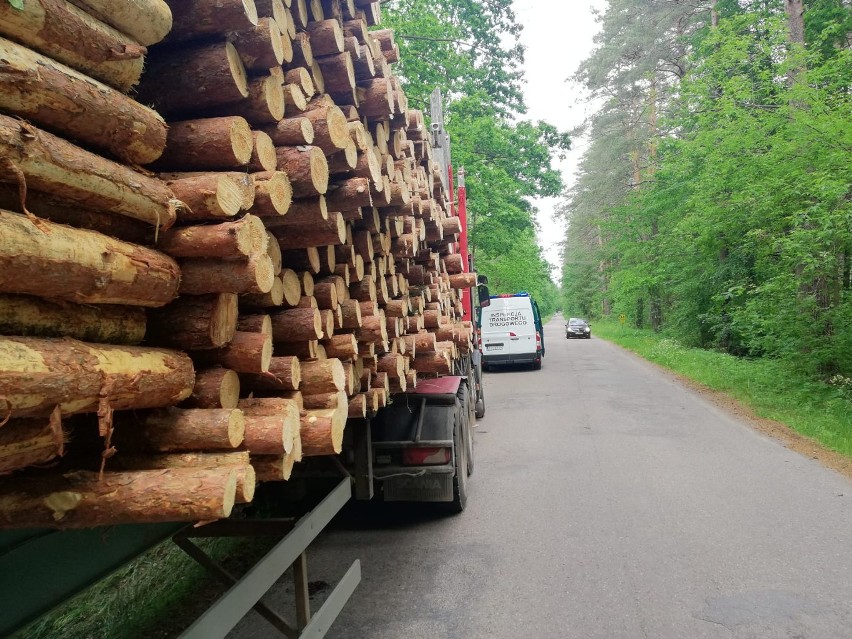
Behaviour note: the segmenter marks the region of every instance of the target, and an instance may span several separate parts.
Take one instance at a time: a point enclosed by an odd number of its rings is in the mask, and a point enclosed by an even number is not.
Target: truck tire
[[[466,468],[468,477],[473,474],[474,466],[474,428],[476,418],[474,406],[473,391],[467,384],[463,384],[464,392],[462,393],[464,400],[464,406],[462,406],[462,413],[466,416],[464,444],[466,451]]]
[[[455,472],[453,480],[453,501],[447,504],[449,511],[456,514],[465,511],[467,500],[467,494],[466,489],[468,473],[468,467],[466,439],[467,423],[467,408],[463,403],[456,414],[454,433],[455,465]]]
[[[475,418],[480,419],[484,417],[486,409],[484,390],[484,385],[482,379],[482,369],[481,366],[475,370],[475,379],[474,377],[475,388],[478,387],[478,392],[476,396],[475,407]]]

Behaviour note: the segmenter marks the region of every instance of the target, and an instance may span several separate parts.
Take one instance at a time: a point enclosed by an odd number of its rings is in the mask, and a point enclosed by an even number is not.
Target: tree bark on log
[[[246,30],[256,27],[259,21],[257,8],[253,0],[218,0],[214,3],[207,0],[181,0],[171,4],[174,25],[164,40],[169,43],[173,43],[197,39],[208,36],[219,36],[234,31]]]
[[[128,35],[138,42],[146,47],[161,41],[172,28],[172,15],[171,10],[164,0],[125,0],[117,6],[113,0],[70,0],[91,15],[108,24],[120,32]]]
[[[337,213],[330,213],[328,220],[311,224],[302,224],[289,226],[272,230],[282,250],[288,250],[321,246],[330,246],[344,244],[346,240],[346,224],[341,214]]]
[[[166,124],[158,114],[121,93],[74,70],[13,42],[0,38],[0,106],[5,112],[31,121],[40,126],[92,146],[102,149],[128,163],[145,164],[158,159],[166,144]],[[103,122],[110,122],[111,127],[104,127]]]
[[[195,296],[183,296],[171,304],[151,314],[148,322],[147,343],[184,350],[210,349],[222,347],[233,339],[237,328],[237,295],[232,293],[223,293]]]
[[[251,127],[245,119],[236,115],[225,117],[196,119],[170,123],[165,150],[154,165],[154,169],[160,171],[210,171],[235,169],[247,164],[251,159],[253,144]]]
[[[183,224],[198,222],[215,221],[234,216],[243,208],[243,194],[238,184],[226,173],[212,173],[192,174],[173,173],[169,174],[161,174],[161,178],[174,193],[177,198],[185,204],[179,215],[179,221]]]
[[[96,232],[72,228],[41,220],[36,222],[25,216],[0,210],[0,292],[29,294],[79,303],[121,304],[154,307],[161,306],[175,299],[180,272],[174,260],[154,250],[116,240]]]
[[[186,259],[181,262],[182,277],[180,284],[180,294],[199,295],[225,292],[238,293],[268,293],[272,288],[275,277],[271,260],[267,254],[251,256],[247,261],[227,261],[212,259]]]
[[[357,340],[353,334],[339,334],[335,335],[331,335],[328,339],[321,341],[326,351],[326,355],[330,358],[335,358],[343,360],[353,359],[357,356],[358,352]]]
[[[328,186],[328,166],[323,150],[315,146],[293,147],[282,146],[277,148],[277,152],[279,169],[285,171],[288,175],[292,184],[294,197],[312,197],[326,193]]]
[[[63,415],[97,411],[102,398],[115,410],[150,408],[176,404],[189,396],[193,387],[194,373],[191,360],[182,353],[161,349],[127,346],[95,345],[68,339],[45,339],[3,336],[0,341],[0,402],[11,417],[36,417],[50,414],[60,404]]]
[[[7,2],[0,4],[0,34],[9,38],[124,92],[135,86],[141,76],[146,49],[131,38],[123,34],[64,0],[39,0],[35,2],[25,2],[20,10]]]
[[[10,117],[0,114],[0,181],[18,184],[22,173],[29,188],[50,193],[55,196],[92,209],[103,210],[141,220],[156,226],[167,228],[173,224],[176,218],[175,210],[178,205],[171,192],[164,184],[137,171],[84,150],[64,140]]]
[[[144,339],[146,327],[146,316],[144,310],[136,307],[104,305],[93,306],[49,301],[36,297],[20,295],[0,295],[0,334],[34,337],[69,337],[84,341],[120,345],[137,345]]]
[[[289,480],[291,475],[295,460],[292,453],[288,455],[251,455],[251,461],[252,465],[255,469],[258,482],[281,481]]]
[[[190,396],[184,404],[189,407],[202,408],[236,408],[238,403],[240,391],[240,381],[236,371],[219,367],[205,369],[199,370],[196,376],[195,383]]]
[[[280,27],[272,17],[260,17],[256,26],[242,30],[230,32],[228,38],[235,46],[247,70],[255,72],[264,72],[273,67],[280,67],[284,61],[285,49]],[[292,48],[290,48],[290,54],[292,59]]]
[[[308,410],[302,419],[300,433],[303,457],[340,454],[342,448],[343,433],[348,413],[348,403],[335,409],[328,409]]]
[[[345,373],[341,362],[337,359],[325,359],[311,362],[307,361],[301,362],[301,376],[300,391],[305,395],[312,395],[342,391],[345,386]]]
[[[272,335],[241,331],[236,331],[232,340],[222,348],[204,351],[197,351],[192,354],[195,360],[207,365],[219,365],[240,373],[247,373],[262,374],[268,371],[272,355]]]
[[[107,473],[101,478],[97,473],[79,472],[43,479],[24,478],[5,483],[0,496],[0,528],[81,528],[136,523],[210,521],[229,516],[235,500],[237,474],[233,466],[214,469],[169,469]]]
[[[175,258],[247,259],[250,255],[265,252],[268,239],[266,230],[261,219],[253,215],[247,215],[239,220],[213,225],[202,225],[174,228],[162,233],[157,245],[159,250]]]
[[[322,320],[317,308],[295,308],[274,313],[271,315],[273,326],[273,343],[282,343],[305,342],[311,340],[318,340],[322,335]]]
[[[249,171],[266,172],[272,172],[277,170],[277,157],[274,144],[270,136],[262,131],[254,131],[252,134],[254,141],[254,149],[248,167]]]
[[[11,420],[0,429],[0,476],[32,465],[43,464],[63,455],[66,437],[63,431],[59,411],[55,411],[49,418],[43,418]]]
[[[112,442],[118,451],[146,451],[163,452],[186,451],[204,451],[236,448],[244,441],[245,419],[242,411],[238,409],[189,409],[167,408],[142,414],[127,412],[116,413],[114,417],[114,432]]]
[[[273,126],[264,126],[261,130],[268,134],[276,145],[281,146],[296,146],[311,145],[314,139],[314,130],[310,120],[302,116],[297,116],[283,119]]]
[[[241,376],[242,387],[248,391],[266,390],[285,391],[294,391],[299,389],[301,378],[301,364],[296,356],[273,356],[267,373],[259,375],[249,374]]]
[[[145,104],[151,104],[156,111],[173,119],[180,115],[188,115],[224,105],[238,103],[248,97],[248,85],[247,72],[233,44],[226,42],[195,47],[191,49],[167,49],[157,55],[149,56],[146,72],[138,89],[138,100]]]

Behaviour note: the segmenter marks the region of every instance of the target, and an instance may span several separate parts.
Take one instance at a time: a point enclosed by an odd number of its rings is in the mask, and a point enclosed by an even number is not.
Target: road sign
[[[622,314],[619,315],[619,317],[618,319],[623,326],[626,320],[626,315],[622,313]]]

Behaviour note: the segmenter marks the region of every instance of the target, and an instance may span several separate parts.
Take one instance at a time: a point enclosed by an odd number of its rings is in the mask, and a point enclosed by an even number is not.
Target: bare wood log
[[[307,361],[301,362],[301,376],[300,391],[304,394],[317,394],[335,392],[343,390],[345,386],[345,373],[341,362],[337,359],[325,359],[311,362]]]
[[[289,66],[291,68],[299,67],[310,68],[314,60],[309,34],[300,31],[292,41],[293,47],[293,58]],[[307,26],[300,26],[297,19],[297,28],[303,29]]]
[[[233,31],[248,30],[258,25],[259,18],[254,0],[219,0],[212,2],[205,0],[183,0],[171,4],[173,16],[173,26],[165,41],[171,43],[201,38],[205,36],[221,35]]]
[[[333,211],[345,210],[357,207],[371,207],[373,204],[369,180],[365,178],[356,177],[331,185],[326,196],[328,208]]]
[[[302,447],[302,452],[305,457],[314,456],[339,454],[342,449],[343,432],[348,413],[348,405],[332,409],[308,410],[302,420],[300,432]]]
[[[24,174],[27,186],[36,190],[46,191],[64,199],[96,209],[105,210],[167,228],[173,224],[177,204],[168,188],[159,182],[127,167],[95,155],[57,137],[12,118],[0,114],[0,156],[5,155],[4,163],[0,164],[0,181],[18,183],[20,173]]]
[[[250,314],[242,313],[237,320],[237,330],[244,332],[257,333],[272,336],[272,327],[270,315],[263,313]]]
[[[235,216],[243,207],[243,196],[238,184],[231,179],[227,173],[178,174],[161,174],[167,185],[186,206],[180,212],[179,220],[184,223],[211,221]]]
[[[464,272],[465,268],[461,254],[453,254],[445,256],[442,261],[448,274],[458,274]]]
[[[80,303],[124,304],[157,307],[174,299],[179,276],[177,264],[170,258],[153,250],[116,240],[95,232],[72,228],[44,221],[35,222],[24,216],[0,210],[0,228],[3,240],[0,244],[0,292],[31,294]]]
[[[143,413],[121,412],[115,413],[113,443],[118,451],[154,451],[161,452],[214,450],[235,448],[243,442],[245,430],[245,422],[243,412],[237,409],[188,409],[168,408]]]
[[[193,357],[204,365],[220,365],[240,373],[264,373],[268,371],[273,352],[271,335],[259,333],[236,331],[232,340],[225,346],[218,349],[194,352]]]
[[[293,468],[295,460],[291,452],[291,455],[252,455],[251,458],[252,465],[255,469],[258,482],[281,481],[289,480]]]
[[[207,349],[221,347],[233,339],[237,324],[237,295],[230,293],[181,297],[173,303],[151,314],[148,324],[147,341],[152,344],[186,350]]]
[[[209,110],[210,115],[223,115],[232,114],[242,116],[254,126],[273,125],[284,117],[286,100],[284,89],[279,79],[272,75],[261,77],[250,78],[247,85],[248,95],[246,99],[230,104],[217,106]]]
[[[386,342],[388,338],[387,330],[383,313],[375,316],[362,317],[362,326],[355,331],[356,338],[360,342],[365,342],[373,344],[380,344]]]
[[[0,34],[5,36],[122,91],[127,91],[138,82],[142,71],[145,48],[130,38],[64,0],[39,0],[39,2],[28,2],[17,8],[8,3],[0,4]]]
[[[170,115],[194,113],[224,105],[238,103],[248,97],[248,82],[246,70],[233,44],[226,42],[201,46],[191,49],[167,49],[157,55],[149,56],[146,73],[138,89],[138,98],[142,103],[152,104],[159,113]]]
[[[232,466],[213,469],[181,468],[109,473],[100,478],[97,473],[77,472],[58,477],[38,479],[17,479],[6,483],[0,496],[0,528],[78,528],[146,522],[209,521],[229,516],[234,503],[237,483],[236,472]]]
[[[477,283],[477,277],[476,273],[460,273],[456,274],[450,275],[450,286],[454,289],[467,289],[476,287]]]
[[[66,436],[62,428],[60,411],[56,410],[49,418],[20,419],[11,420],[0,429],[0,476],[32,465],[43,464],[63,455]]]
[[[158,114],[119,92],[76,71],[11,41],[0,38],[0,107],[6,112],[29,120],[46,128],[104,150],[127,162],[142,164],[156,160],[166,145],[166,125]],[[113,125],[106,128],[101,124],[106,120]]]
[[[350,299],[341,302],[342,318],[342,328],[347,329],[356,329],[361,327],[362,323],[361,304],[356,300]]]
[[[284,264],[294,269],[301,271],[308,271],[313,274],[319,273],[320,269],[320,259],[319,252],[316,246],[310,246],[302,249],[282,250],[282,256]],[[313,280],[311,277],[310,284],[310,292],[305,286],[305,295],[313,295]]]
[[[328,165],[323,152],[319,147],[311,146],[304,147],[277,147],[277,152],[279,168],[287,173],[290,179],[295,197],[310,197],[325,193],[328,187]]]
[[[288,18],[292,21],[292,16],[290,16],[289,9],[292,1],[288,0],[286,3],[281,0],[255,0],[256,9],[259,16],[265,16],[272,17],[278,24],[282,32],[285,32],[284,26]]]
[[[265,293],[271,291],[275,277],[272,262],[267,254],[251,256],[248,261],[226,261],[211,259],[186,259],[181,262],[182,278],[180,284],[180,294],[199,295],[225,292],[238,293]]]
[[[446,352],[433,352],[431,353],[425,352],[417,354],[412,363],[413,366],[418,372],[444,374],[450,374],[451,370],[451,361]]]
[[[335,409],[342,405],[348,405],[348,399],[347,394],[344,390],[339,392],[327,393],[312,395],[304,395],[304,405],[306,410],[319,409]]]
[[[196,376],[195,383],[190,396],[184,403],[188,406],[198,408],[236,408],[240,392],[240,382],[236,371],[219,367],[199,370]]]
[[[274,313],[271,315],[273,326],[273,340],[276,344],[280,342],[305,342],[309,340],[318,340],[322,335],[321,313],[315,308],[295,308]]]
[[[293,450],[294,442],[298,437],[300,426],[300,405],[294,399],[278,398],[254,398],[240,400],[240,408],[246,413],[246,437],[244,442],[245,448],[254,454],[276,454],[289,453]]]
[[[307,106],[307,100],[301,89],[297,86],[292,84],[284,84],[283,89],[285,108],[285,117],[296,117],[300,116]]]
[[[281,146],[299,146],[312,144],[314,137],[314,131],[313,126],[310,120],[302,116],[295,116],[282,119],[273,126],[266,126],[261,129],[268,134],[275,144]]]
[[[145,335],[146,321],[145,312],[140,308],[106,305],[94,306],[48,301],[36,297],[20,295],[0,295],[0,334],[39,337],[68,337],[91,342],[132,345],[140,343]]]
[[[324,80],[330,92],[335,95],[340,95],[351,94],[355,88],[356,82],[355,74],[352,56],[347,50],[334,55],[318,57],[315,60],[323,74]]]

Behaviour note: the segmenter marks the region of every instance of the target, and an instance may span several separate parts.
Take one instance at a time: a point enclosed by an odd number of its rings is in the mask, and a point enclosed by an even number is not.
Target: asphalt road
[[[599,339],[566,341],[559,316],[546,327],[547,353],[542,371],[514,370],[486,374],[487,416],[476,427],[476,471],[469,485],[469,509],[460,516],[423,515],[422,510],[351,507],[312,549],[308,562],[318,604],[326,583],[335,583],[355,557],[362,559],[363,581],[327,636],[336,639],[760,638],[852,638],[852,487],[847,479],[759,434],[642,361]],[[250,616],[235,632],[234,637],[274,637],[264,620]],[[287,594],[281,589],[270,597],[271,601]]]

